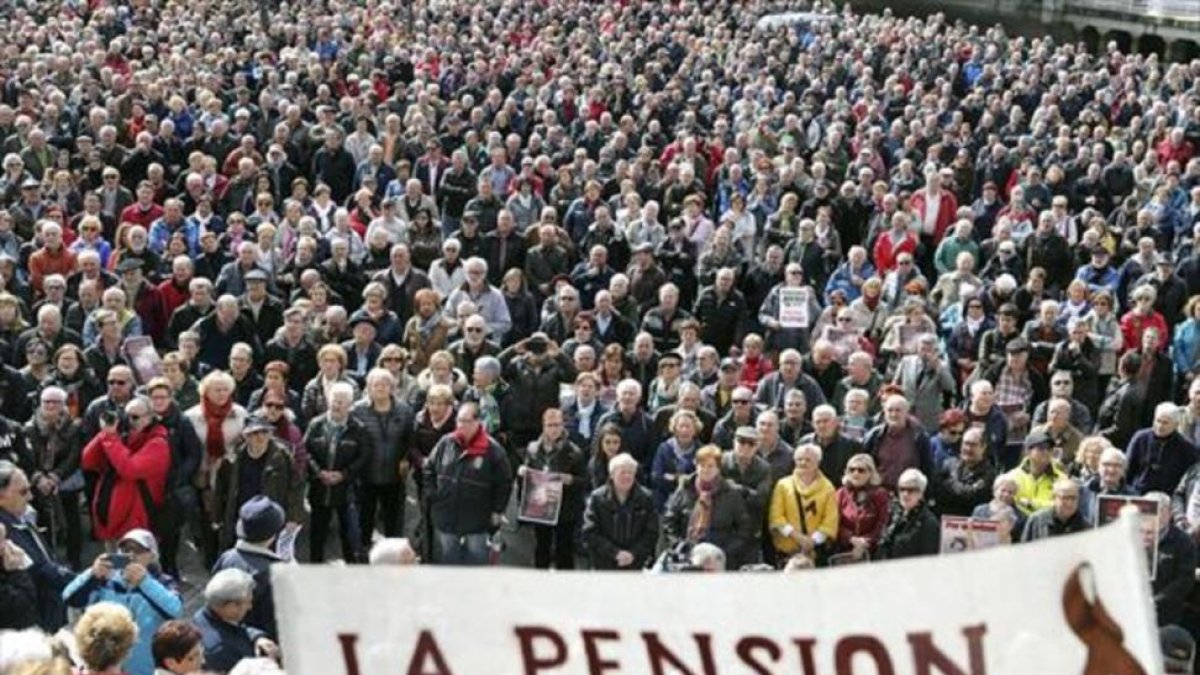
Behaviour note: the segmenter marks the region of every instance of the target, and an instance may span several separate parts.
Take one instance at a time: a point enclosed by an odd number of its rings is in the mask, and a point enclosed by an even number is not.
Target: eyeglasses
[[[1072,384],[1072,383],[1073,382],[1061,380],[1052,382],[1053,387],[1054,386],[1068,386]]]
[[[921,489],[917,487],[909,486],[901,486],[897,488],[898,492],[903,493],[920,493]]]
[[[869,473],[869,469],[865,467],[857,466],[848,467],[847,472],[852,473]]]
[[[901,260],[896,264],[901,265],[911,265],[913,261],[909,260]]]
[[[849,323],[853,322],[853,317],[838,317],[837,320],[838,323]]]
[[[404,359],[400,357],[390,356],[382,359],[382,362],[387,363],[393,363],[400,362],[400,363],[404,362]],[[468,329],[468,332],[472,332],[471,329]]]
[[[750,403],[750,399],[735,399],[731,401],[735,405],[746,405]]]
[[[944,432],[948,435],[953,436],[960,436],[964,433],[965,429],[948,429]]]
[[[117,379],[111,379],[107,381],[107,384],[115,386],[124,386],[129,384],[129,380]]]
[[[468,327],[463,330],[468,333],[483,333],[485,329],[477,327]]]
[[[736,444],[741,445],[754,445],[755,441],[751,439],[743,438],[736,439]]]
[[[125,415],[130,422],[137,422],[146,417],[146,415],[142,414],[131,414],[133,413]]]

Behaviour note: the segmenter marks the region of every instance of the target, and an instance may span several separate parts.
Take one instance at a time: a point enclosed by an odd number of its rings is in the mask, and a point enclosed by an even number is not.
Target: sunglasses
[[[148,416],[139,414],[127,414],[126,417],[131,422],[136,422]]]

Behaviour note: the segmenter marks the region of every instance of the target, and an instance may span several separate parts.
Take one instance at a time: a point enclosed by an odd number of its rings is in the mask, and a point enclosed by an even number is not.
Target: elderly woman
[[[823,452],[816,444],[805,444],[793,450],[794,469],[792,474],[779,479],[773,489],[767,519],[774,549],[780,559],[786,559],[797,552],[814,559],[823,559],[838,535],[838,503],[834,486],[819,469]]]
[[[405,348],[397,344],[390,344],[383,347],[376,365],[392,373],[395,386],[394,392],[398,399],[405,402],[411,402],[417,389],[416,377],[408,370],[409,354]]]
[[[388,291],[385,285],[378,281],[372,281],[365,286],[362,293],[363,305],[357,310],[352,318],[363,315],[375,322],[376,326],[375,342],[384,345],[395,343],[401,340],[403,328],[396,313],[390,309],[387,304]]]
[[[879,542],[888,523],[890,498],[886,490],[881,485],[882,480],[870,455],[858,454],[851,457],[847,464],[842,483],[836,494],[838,513],[837,552],[847,553],[856,560],[869,559]]]
[[[154,675],[189,675],[202,669],[204,656],[201,633],[192,623],[182,620],[172,620],[164,623],[156,630],[152,638],[151,649],[155,665]]]
[[[440,384],[449,386],[457,398],[467,389],[468,381],[465,374],[460,370],[456,368],[453,357],[448,351],[440,350],[431,355],[428,367],[419,373],[417,377],[418,392],[426,392],[433,386]]]
[[[698,436],[703,427],[695,413],[687,410],[679,410],[672,415],[668,427],[671,437],[660,444],[653,458],[651,469],[651,481],[655,496],[656,507],[661,511],[677,487],[681,478],[694,472],[696,452],[699,447]]]
[[[628,453],[619,453],[606,461],[607,480],[590,493],[583,518],[582,535],[591,559],[591,568],[598,570],[640,570],[646,567],[653,555],[659,531],[659,522],[651,493],[637,483],[638,462]]]
[[[183,608],[182,599],[169,578],[163,575],[158,563],[158,545],[153,535],[145,529],[136,529],[128,532],[118,541],[116,554],[102,554],[96,558],[91,567],[78,575],[63,591],[63,598],[70,607],[86,608],[102,603],[115,603],[128,609],[137,626],[137,640],[128,656],[123,662],[125,669],[134,674],[150,673],[155,668],[151,648],[154,632],[165,621],[178,617]]]
[[[427,288],[416,291],[413,301],[414,313],[407,323],[403,333],[403,344],[407,349],[410,356],[412,372],[419,373],[428,366],[430,357],[436,352],[445,348],[448,342],[448,334],[455,323],[441,312],[440,298],[436,290]]]
[[[1025,519],[1020,510],[1016,508],[1015,500],[1019,484],[1015,477],[1006,473],[996,477],[992,485],[992,500],[987,503],[977,506],[971,514],[971,518],[984,519],[996,519],[997,515],[1007,509],[1012,510],[1015,514],[1015,520],[1013,524],[1013,530],[1019,533],[1023,531]]]
[[[720,468],[721,449],[714,445],[707,445],[695,453],[695,473],[685,478],[668,501],[663,519],[663,526],[668,546],[674,547],[684,542],[695,544],[703,542],[714,544],[722,549],[735,569],[752,555],[751,546],[753,530],[759,525],[750,520],[744,501],[733,485],[721,477]]]
[[[213,575],[204,589],[204,607],[197,611],[192,619],[202,635],[204,669],[219,672],[227,672],[243,659],[263,655],[278,658],[280,648],[262,631],[242,623],[252,606],[255,582],[249,573],[239,569],[225,569]]]
[[[200,522],[194,523],[195,532],[199,532],[207,564],[211,564],[219,553],[217,537],[213,525],[220,523],[220,505],[214,503],[212,490],[217,468],[223,459],[232,455],[239,440],[248,415],[245,409],[233,401],[234,384],[233,377],[221,371],[213,371],[202,380],[199,387],[201,402],[184,412],[184,417],[191,423],[204,450],[201,469],[197,474],[197,486],[201,491],[202,513],[198,513]]]
[[[198,381],[190,372],[191,364],[186,356],[180,351],[170,352],[163,356],[162,363],[163,374],[171,387],[176,404],[181,410],[186,411],[199,404],[201,400]],[[181,334],[181,342],[184,334]]]
[[[74,417],[81,417],[89,402],[104,395],[104,386],[87,367],[82,350],[76,345],[67,343],[60,346],[55,352],[51,362],[52,370],[41,383],[41,387],[57,386],[67,393],[67,412]],[[9,413],[10,418],[17,416]]]
[[[1084,484],[1092,478],[1100,474],[1100,459],[1104,450],[1113,446],[1104,436],[1088,436],[1079,442],[1074,462],[1070,467],[1069,475]]]
[[[326,412],[329,392],[335,384],[342,382],[349,383],[357,395],[358,387],[353,378],[346,372],[347,356],[342,346],[335,344],[327,344],[320,349],[317,356],[319,371],[317,375],[306,384],[302,398],[302,418],[308,421]]]
[[[410,469],[408,450],[413,419],[412,411],[407,404],[396,397],[394,376],[386,368],[375,368],[368,373],[366,380],[366,396],[355,404],[351,414],[363,427],[364,452],[366,457],[359,487],[360,517],[360,530],[365,542],[370,543],[376,524],[376,512],[380,514],[380,531],[386,538],[403,536],[403,519],[406,485]]]
[[[101,602],[90,607],[75,627],[74,633],[79,654],[83,662],[83,667],[75,671],[79,675],[123,675],[122,663],[126,662],[132,651],[139,642],[139,630],[129,609],[113,602]]]
[[[879,550],[882,559],[895,559],[938,554],[940,537],[940,524],[938,518],[929,508],[925,498],[925,493],[928,483],[926,476],[919,469],[908,469],[901,473],[897,483],[898,507],[894,509],[889,525],[880,543]]]
[[[432,287],[442,298],[446,298],[455,290],[462,286],[466,280],[466,272],[461,255],[462,244],[457,238],[451,238],[444,241],[442,245],[442,257],[433,261],[429,269],[429,276]]]

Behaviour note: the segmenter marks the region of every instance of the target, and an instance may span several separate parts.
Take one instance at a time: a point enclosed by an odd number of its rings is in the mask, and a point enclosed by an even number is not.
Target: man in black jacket
[[[1158,543],[1155,575],[1152,584],[1153,595],[1159,626],[1181,623],[1185,604],[1195,584],[1195,572],[1197,565],[1197,551],[1192,538],[1173,523],[1170,496],[1162,492],[1150,492],[1145,497],[1155,499],[1159,504],[1157,537]]]
[[[166,486],[166,500],[164,504],[164,515],[159,516],[161,561],[165,573],[178,578],[177,555],[183,524],[193,521],[199,503],[194,484],[195,475],[200,466],[203,450],[193,425],[183,418],[182,414],[175,402],[171,386],[165,378],[154,378],[147,385],[146,390],[153,413],[167,430],[171,459]]]
[[[363,560],[359,522],[353,510],[354,499],[353,488],[368,458],[367,441],[362,423],[350,414],[355,395],[353,386],[345,382],[338,382],[330,390],[327,413],[315,417],[308,427],[304,440],[309,457],[309,502],[311,509],[311,563],[324,562],[324,547],[331,517],[336,513],[338,519],[339,535],[343,558],[349,563]]]
[[[592,492],[587,502],[582,529],[582,533],[590,555],[592,568],[598,570],[612,570],[633,571],[644,569],[652,559],[659,534],[659,517],[655,508],[652,493],[647,489],[637,484],[638,463],[629,453],[622,453],[610,459],[608,468],[609,478],[608,483]]]
[[[477,404],[464,402],[458,410],[456,430],[441,438],[430,454],[424,468],[425,493],[435,538],[435,564],[481,566],[488,562],[488,537],[499,526],[508,502],[512,484],[512,471],[505,449],[489,435],[480,422]]]
[[[576,375],[574,364],[559,348],[557,344],[539,332],[500,353],[499,359],[503,367],[503,375],[509,386],[509,407],[510,419],[506,419],[509,451],[522,452],[527,444],[539,435],[541,415],[547,410],[558,406],[560,385],[573,382]]]

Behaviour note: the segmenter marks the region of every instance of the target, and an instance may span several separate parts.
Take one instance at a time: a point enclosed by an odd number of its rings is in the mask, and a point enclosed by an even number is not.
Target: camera
[[[102,412],[99,419],[102,426],[112,426],[118,424],[119,420],[119,416],[115,410],[107,410]]]

